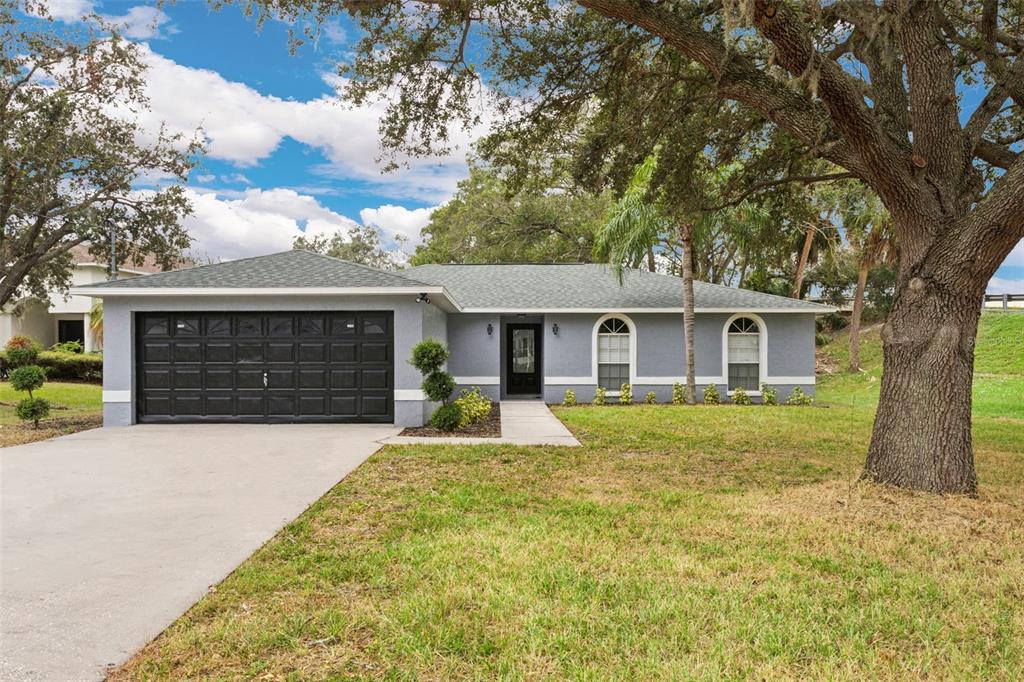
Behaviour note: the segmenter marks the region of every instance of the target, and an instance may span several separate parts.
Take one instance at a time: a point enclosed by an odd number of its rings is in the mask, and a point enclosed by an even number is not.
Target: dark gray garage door
[[[144,422],[393,422],[393,316],[391,312],[180,313],[140,313],[136,315],[138,420]]]

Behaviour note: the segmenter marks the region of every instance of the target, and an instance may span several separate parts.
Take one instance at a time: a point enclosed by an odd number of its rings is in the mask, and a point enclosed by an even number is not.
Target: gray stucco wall
[[[442,339],[446,334],[447,315],[432,306],[417,303],[413,296],[384,296],[362,297],[338,296],[302,296],[173,297],[156,296],[112,297],[104,301],[104,425],[121,426],[134,423],[134,313],[149,311],[191,311],[358,310],[385,310],[394,312],[395,390],[395,424],[402,426],[417,426],[423,423],[425,409],[423,400],[417,396],[422,380],[420,375],[408,362],[412,347],[428,333]]]
[[[478,386],[482,393],[494,400],[501,399],[500,388],[502,373],[502,328],[499,314],[450,314],[448,318],[448,340],[450,355],[447,369],[457,380],[457,390]],[[487,330],[488,323],[492,326],[493,333],[488,335]]]

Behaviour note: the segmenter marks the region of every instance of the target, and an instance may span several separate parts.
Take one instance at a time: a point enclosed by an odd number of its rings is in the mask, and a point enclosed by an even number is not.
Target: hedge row
[[[102,380],[102,370],[103,366],[102,355],[98,353],[80,354],[73,354],[49,351],[41,351],[35,364],[45,369],[48,380],[74,380],[97,381]],[[6,354],[0,351],[0,376],[6,378],[11,368],[7,361]]]

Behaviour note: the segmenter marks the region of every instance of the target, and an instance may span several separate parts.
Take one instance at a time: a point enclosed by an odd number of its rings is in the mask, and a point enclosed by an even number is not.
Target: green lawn
[[[50,401],[52,405],[51,416],[42,422],[39,430],[19,421],[15,413],[14,405],[28,394],[15,392],[7,382],[0,382],[0,447],[40,440],[100,425],[102,420],[101,386],[97,384],[62,382],[48,382],[35,394]]]
[[[855,483],[870,432],[874,403],[870,377],[833,376],[819,387],[824,408],[651,406],[555,409],[586,445],[577,449],[471,446],[390,447],[381,451],[292,523],[111,679],[614,679],[826,678],[831,679],[1019,679],[1024,664],[1024,429],[1012,383],[1022,375],[1015,361],[985,358],[1001,379],[982,382],[975,429],[977,463],[982,486],[979,499],[939,498]]]

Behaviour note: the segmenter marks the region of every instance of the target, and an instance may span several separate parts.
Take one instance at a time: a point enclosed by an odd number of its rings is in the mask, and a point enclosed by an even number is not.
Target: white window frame
[[[629,382],[632,387],[636,382],[637,335],[636,326],[633,320],[625,314],[619,313],[607,313],[599,318],[594,325],[592,333],[592,382],[595,386],[599,384],[598,340],[600,327],[606,321],[613,318],[620,319],[625,322],[629,332]],[[605,395],[612,396],[620,396],[620,391],[609,391]]]
[[[758,326],[759,359],[758,364],[758,387],[767,382],[767,351],[768,347],[767,336],[767,328],[763,318],[756,314],[747,312],[734,314],[726,320],[722,332],[722,377],[727,389],[727,395],[732,396],[734,391],[728,390],[729,376],[729,329],[733,322],[740,318],[748,318],[754,321]],[[759,389],[755,391],[747,391],[748,395],[756,397],[762,395]]]

